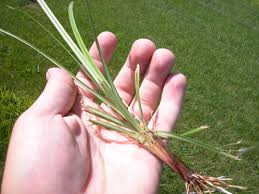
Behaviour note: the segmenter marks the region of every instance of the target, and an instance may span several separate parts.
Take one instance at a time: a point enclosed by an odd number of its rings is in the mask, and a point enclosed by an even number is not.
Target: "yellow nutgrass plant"
[[[162,129],[156,130],[148,128],[143,116],[139,92],[140,82],[140,71],[138,65],[135,71],[135,90],[140,116],[138,117],[129,111],[128,108],[120,97],[114,85],[110,74],[104,59],[97,39],[93,21],[91,17],[88,0],[83,1],[87,10],[89,21],[99,53],[104,71],[104,75],[100,71],[89,53],[87,48],[84,43],[76,24],[73,12],[73,8],[74,2],[71,2],[68,7],[69,19],[76,43],[70,36],[55,16],[44,0],[36,0],[40,6],[71,50],[70,51],[47,29],[38,21],[24,11],[8,6],[9,9],[18,11],[31,19],[39,25],[59,44],[64,48],[68,55],[70,55],[96,86],[97,90],[94,90],[82,82],[73,74],[61,64],[44,52],[27,41],[19,37],[4,29],[0,28],[0,34],[9,36],[18,40],[36,51],[57,66],[67,71],[78,85],[82,88],[86,89],[109,108],[113,114],[107,112],[96,107],[86,106],[81,107],[88,113],[94,115],[97,119],[88,120],[93,124],[117,132],[132,140],[130,142],[135,143],[151,153],[168,166],[175,172],[181,176],[185,182],[186,194],[195,193],[199,194],[210,193],[217,191],[227,194],[232,194],[227,189],[233,188],[240,189],[245,189],[244,187],[228,184],[232,179],[223,176],[217,177],[204,176],[196,173],[192,170],[172,152],[168,148],[164,140],[173,139],[193,144],[206,149],[236,160],[240,160],[239,156],[235,156],[220,148],[215,148],[198,141],[192,139],[187,136],[206,128],[206,126],[200,127],[179,135],[174,133],[163,132]]]

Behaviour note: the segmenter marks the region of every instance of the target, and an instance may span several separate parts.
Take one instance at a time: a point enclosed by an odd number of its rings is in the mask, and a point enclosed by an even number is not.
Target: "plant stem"
[[[174,171],[177,173],[187,182],[189,181],[192,174],[193,173],[191,169],[181,160],[173,153],[168,149],[166,144],[164,143],[162,139],[158,137],[151,131],[150,131],[144,134],[146,135],[144,145],[145,149],[146,149],[162,161]]]

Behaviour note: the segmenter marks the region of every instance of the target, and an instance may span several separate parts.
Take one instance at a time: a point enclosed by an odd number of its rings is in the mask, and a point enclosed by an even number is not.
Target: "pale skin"
[[[134,193],[141,194],[150,194],[157,193],[161,174],[161,162],[138,145],[128,142],[126,138],[117,133],[95,127],[87,122],[88,115],[82,111],[82,104],[96,106],[94,97],[87,90],[78,89],[78,87],[65,71],[57,68],[51,68],[47,74],[47,84],[41,95],[29,109],[19,117],[13,129],[8,151],[2,186],[2,194],[12,194],[16,193],[23,194],[77,194],[81,193],[88,194],[130,194]],[[138,115],[138,107],[134,99],[134,70],[139,63],[143,80],[140,91],[142,105],[145,118],[150,128],[162,130],[171,131],[175,125],[180,112],[185,90],[186,80],[182,74],[174,74],[170,73],[175,60],[173,53],[167,49],[157,49],[154,43],[146,39],[140,39],[134,42],[125,63],[114,82],[121,97],[133,112]],[[116,36],[109,32],[103,32],[98,37],[104,57],[108,64],[116,45]],[[100,67],[100,58],[95,44],[89,49],[92,56]],[[80,71],[77,76],[86,84],[93,85]]]

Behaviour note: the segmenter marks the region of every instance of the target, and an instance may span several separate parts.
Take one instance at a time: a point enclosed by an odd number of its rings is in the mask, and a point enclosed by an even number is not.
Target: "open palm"
[[[119,193],[129,194],[136,193],[156,193],[160,179],[161,163],[155,157],[139,146],[131,142],[123,136],[117,133],[91,125],[87,120],[91,116],[82,110],[82,105],[98,106],[93,96],[86,91],[77,88],[67,73],[60,69],[54,68],[49,70],[47,75],[48,83],[42,94],[38,99],[18,120],[15,125],[9,147],[2,188],[3,194],[12,193],[60,193],[64,194],[79,193],[110,193],[114,194]],[[179,115],[184,94],[185,78],[182,74],[171,74],[171,68],[174,62],[174,55],[167,49],[156,49],[154,43],[146,39],[141,39],[134,42],[126,62],[115,80],[115,85],[121,97],[133,114],[138,115],[138,107],[134,98],[134,72],[137,64],[139,64],[143,80],[140,90],[140,95],[144,116],[150,128],[170,131],[174,126]],[[104,32],[98,37],[104,57],[108,63],[116,46],[116,38],[112,33]],[[95,44],[91,47],[90,52],[96,61],[97,65],[101,67],[98,51]],[[77,76],[86,84],[94,87],[90,80],[80,71]],[[102,109],[106,107],[101,104]]]

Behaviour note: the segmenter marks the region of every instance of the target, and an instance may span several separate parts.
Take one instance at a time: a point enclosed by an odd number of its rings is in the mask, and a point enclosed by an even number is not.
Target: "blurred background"
[[[141,38],[148,38],[154,41],[158,47],[164,47],[172,50],[176,56],[177,62],[172,71],[184,73],[188,80],[188,84],[183,111],[176,129],[177,134],[202,125],[207,125],[211,127],[190,137],[195,139],[219,147],[242,140],[242,144],[235,147],[225,147],[227,149],[255,147],[242,155],[243,161],[235,161],[182,142],[170,142],[170,148],[195,170],[215,176],[228,176],[235,179],[234,183],[240,185],[248,187],[246,191],[234,191],[234,193],[259,193],[259,136],[258,127],[259,105],[258,89],[259,77],[259,2],[255,0],[194,0],[190,1],[178,0],[91,0],[92,15],[98,32],[111,31],[116,34],[118,41],[117,49],[109,66],[114,78],[125,61],[134,40]],[[12,127],[18,116],[32,104],[44,87],[46,70],[53,65],[37,53],[13,39],[0,34],[0,178],[2,174],[9,139]],[[79,69],[71,58],[65,54],[61,47],[39,26],[31,20],[18,12],[8,9],[6,5],[13,6],[29,13],[42,23],[51,31],[58,36],[55,30],[37,4],[29,0],[0,0],[0,27],[12,32],[31,42],[59,61],[75,73]],[[159,193],[184,193],[184,185],[181,179],[165,167],[162,176]],[[93,41],[93,37],[88,21],[86,11],[81,1],[75,1],[75,16],[80,30],[88,47]],[[46,0],[48,4],[64,26],[72,35],[67,12],[67,8],[70,1],[64,0]]]

